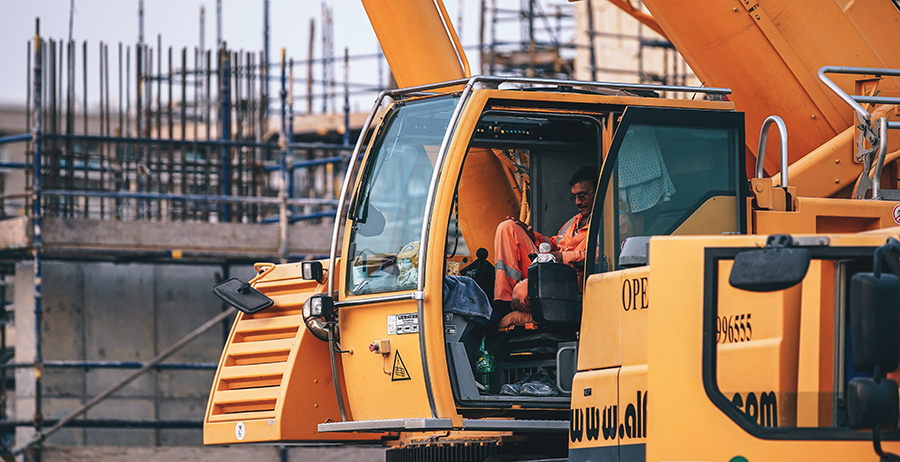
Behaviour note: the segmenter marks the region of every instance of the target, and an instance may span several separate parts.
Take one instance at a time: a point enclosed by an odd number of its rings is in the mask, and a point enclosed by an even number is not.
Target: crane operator
[[[583,166],[577,170],[569,182],[570,188],[570,198],[578,209],[578,213],[565,223],[554,237],[546,237],[535,231],[531,227],[516,218],[510,217],[499,224],[496,231],[494,247],[497,258],[494,289],[495,313],[492,319],[500,319],[499,324],[501,328],[513,325],[524,325],[533,322],[527,295],[527,273],[531,260],[530,256],[538,252],[538,246],[545,242],[550,244],[551,252],[556,261],[571,265],[577,270],[579,281],[583,279],[583,263],[585,259],[586,241],[597,185],[597,169],[592,166]]]

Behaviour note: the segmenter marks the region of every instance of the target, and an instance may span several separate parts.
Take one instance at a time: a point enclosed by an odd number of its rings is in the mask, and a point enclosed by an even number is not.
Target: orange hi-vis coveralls
[[[543,242],[551,243],[551,250],[562,253],[562,263],[573,265],[585,260],[586,243],[589,221],[579,213],[564,224],[556,235],[548,238],[535,231],[533,242],[524,229],[513,220],[505,220],[499,224],[496,231],[494,247],[497,259],[496,264],[494,300],[514,301],[513,306],[527,312],[527,285],[526,281],[528,268],[531,263],[530,254],[537,253],[539,244]]]

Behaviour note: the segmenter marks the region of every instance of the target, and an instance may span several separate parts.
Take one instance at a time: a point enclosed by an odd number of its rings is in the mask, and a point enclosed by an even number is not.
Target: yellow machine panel
[[[315,427],[320,422],[340,419],[328,357],[328,344],[316,339],[304,324],[300,310],[308,296],[316,291],[318,282],[302,280],[298,264],[276,265],[264,264],[258,266],[262,272],[252,282],[255,288],[273,299],[276,303],[271,308],[253,315],[239,313],[235,321],[214,380],[204,426],[204,444],[225,444],[243,442],[306,441],[354,441],[379,439],[379,434],[321,434]]]

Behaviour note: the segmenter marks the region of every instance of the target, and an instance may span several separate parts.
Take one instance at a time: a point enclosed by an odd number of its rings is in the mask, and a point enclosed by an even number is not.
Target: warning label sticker
[[[396,351],[392,370],[391,380],[394,381],[411,380],[405,365],[398,351]]]
[[[406,313],[404,314],[400,314],[387,316],[387,329],[388,335],[396,335],[418,333],[418,313]]]

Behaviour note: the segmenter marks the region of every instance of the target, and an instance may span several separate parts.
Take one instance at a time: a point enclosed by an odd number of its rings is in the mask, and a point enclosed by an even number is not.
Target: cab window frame
[[[746,199],[749,193],[746,175],[744,116],[743,112],[685,108],[671,108],[636,106],[631,106],[622,111],[620,119],[616,125],[612,140],[602,165],[592,217],[602,217],[602,220],[592,220],[588,238],[589,245],[594,245],[586,251],[585,276],[618,270],[618,261],[601,263],[605,253],[603,249],[606,229],[604,210],[611,183],[617,176],[617,160],[628,128],[632,125],[643,125],[691,128],[736,129],[736,153],[737,161],[731,174],[735,175],[737,200],[737,225],[739,234],[747,234]]]

